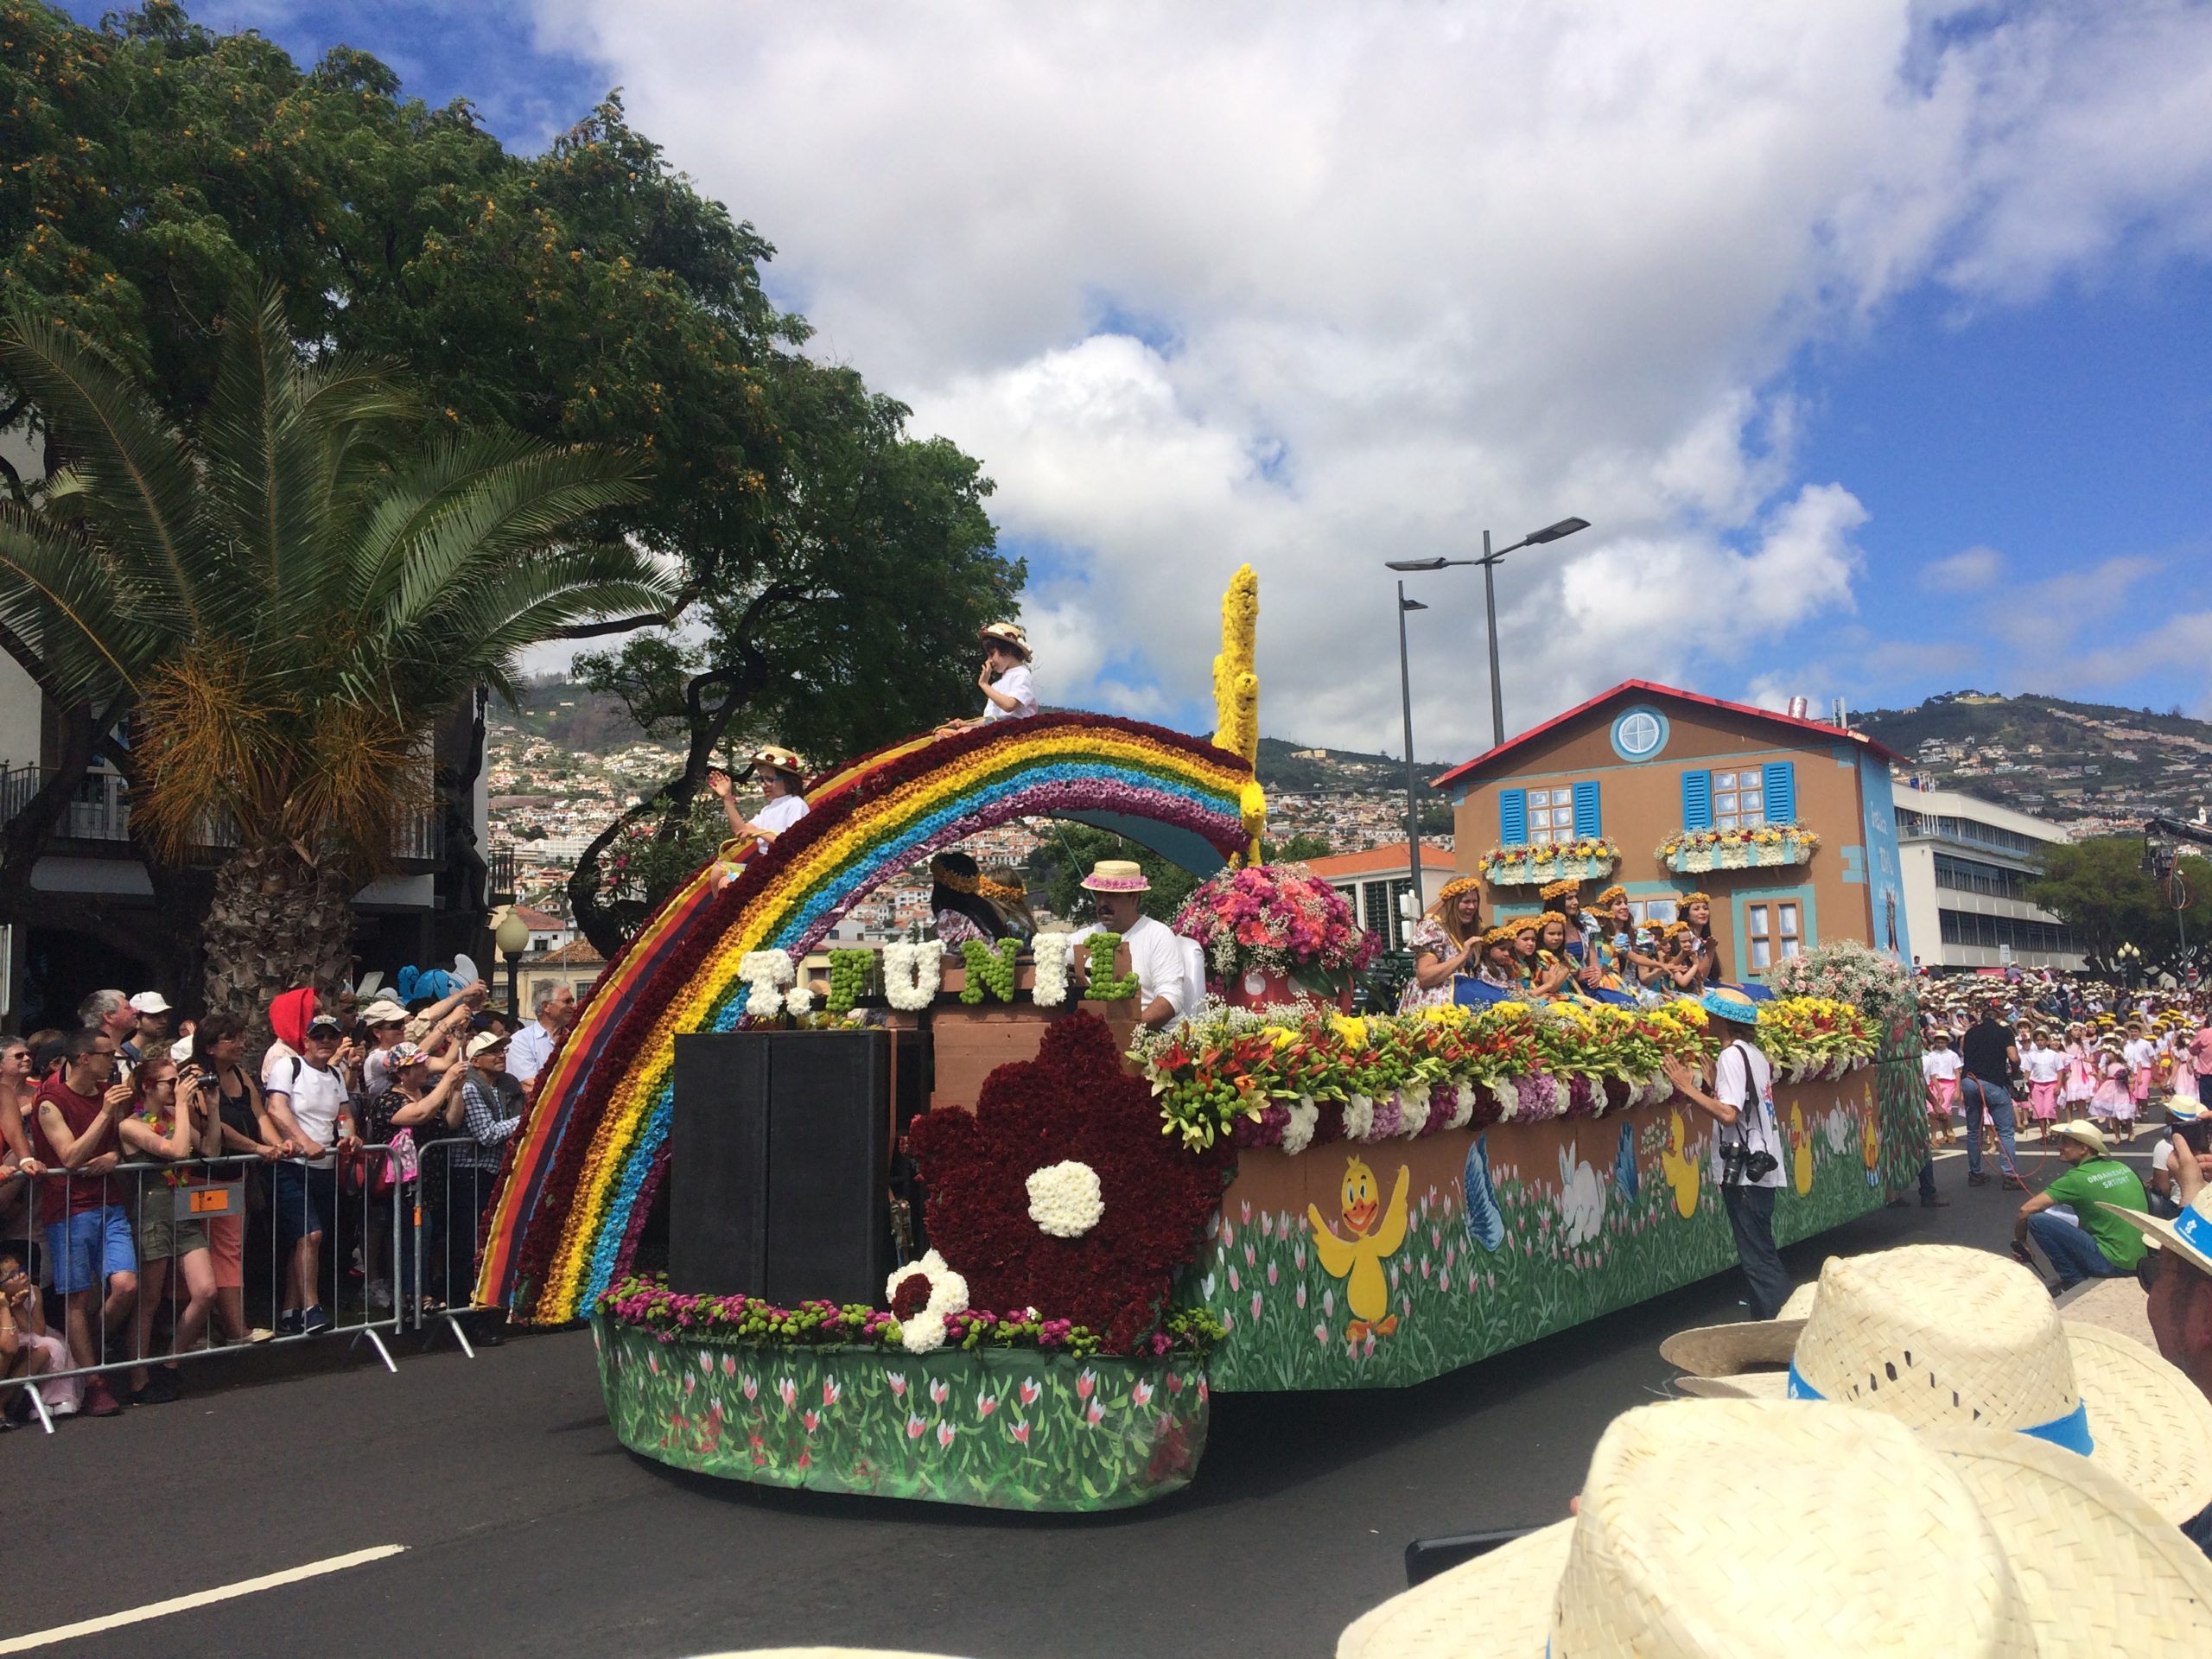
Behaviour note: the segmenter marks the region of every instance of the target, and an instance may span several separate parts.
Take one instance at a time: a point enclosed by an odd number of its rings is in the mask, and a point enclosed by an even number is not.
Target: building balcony
[[[1585,882],[1609,879],[1619,868],[1620,854],[1617,844],[1599,837],[1562,843],[1522,844],[1494,849],[1477,860],[1478,872],[1491,887],[1542,886],[1567,879]]]
[[[1808,864],[1820,842],[1817,835],[1792,824],[1776,824],[1745,830],[1705,830],[1684,832],[1669,837],[1656,849],[1656,857],[1672,872],[1687,874]]]
[[[56,836],[73,842],[92,843],[107,855],[136,858],[130,837],[130,810],[127,781],[114,772],[88,771],[83,774],[56,828]],[[435,806],[407,816],[394,836],[391,855],[403,865],[432,866],[444,859],[442,815]],[[0,822],[12,821],[47,785],[53,774],[49,768],[26,766],[0,770]],[[240,839],[236,823],[226,817],[206,827],[200,844],[215,851],[237,847]],[[512,890],[512,855],[508,855],[508,887]]]

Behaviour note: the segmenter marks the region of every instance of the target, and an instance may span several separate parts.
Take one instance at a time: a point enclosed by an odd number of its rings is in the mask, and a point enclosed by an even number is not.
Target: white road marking
[[[404,1553],[406,1545],[389,1544],[368,1548],[276,1573],[66,1625],[0,1640],[0,1654],[13,1654],[99,1633],[351,1568]]]

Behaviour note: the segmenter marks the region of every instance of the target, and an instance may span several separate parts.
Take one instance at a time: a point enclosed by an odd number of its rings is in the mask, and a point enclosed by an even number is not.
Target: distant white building
[[[2035,876],[2040,849],[2071,839],[2063,830],[2048,822],[1963,793],[1943,790],[1900,788],[1895,798],[1903,891],[1911,941],[1922,966],[1973,969],[2017,963],[2024,968],[2082,969],[2085,959],[2064,924],[2026,899],[2026,885]]]

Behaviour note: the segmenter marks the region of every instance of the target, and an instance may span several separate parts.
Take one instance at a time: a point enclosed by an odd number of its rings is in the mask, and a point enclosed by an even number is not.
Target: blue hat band
[[[2048,1441],[2087,1457],[2092,1452],[2094,1442],[2088,1428],[2086,1400],[2080,1400],[2073,1410],[2047,1422],[2021,1428],[2016,1432]],[[1793,1359],[1789,1372],[1789,1396],[1793,1399],[1825,1402],[1826,1396],[1805,1380]]]

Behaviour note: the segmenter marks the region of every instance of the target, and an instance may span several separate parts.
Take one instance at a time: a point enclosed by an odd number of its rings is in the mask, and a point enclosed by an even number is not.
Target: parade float
[[[1733,1241],[1707,1170],[1710,1121],[1672,1099],[1662,1061],[1711,1052],[1695,1010],[1554,1003],[1353,1016],[1347,979],[1371,954],[1338,898],[1298,872],[1255,868],[1266,804],[1256,781],[1255,584],[1245,569],[1225,599],[1212,741],[1102,715],[1051,714],[912,741],[816,782],[808,816],[742,866],[710,865],[668,899],[609,967],[551,1060],[501,1172],[477,1294],[528,1324],[590,1323],[611,1421],[626,1446],[673,1465],[762,1484],[1040,1510],[1102,1510],[1156,1500],[1192,1478],[1216,1392],[1392,1387],[1421,1382],[1732,1266]],[[1179,925],[1198,941],[1219,998],[1167,1034],[1140,1033],[1126,949],[1040,932],[1027,950],[976,944],[823,949],[837,918],[883,880],[995,824],[1042,816],[1104,826],[1205,877]],[[1916,1050],[1909,1014],[1885,1026],[1834,996],[1782,996],[1762,1009],[1791,1158],[1774,1226],[1784,1243],[1850,1220],[1911,1181],[1926,1152]],[[885,1185],[902,1168],[918,1204]]]

